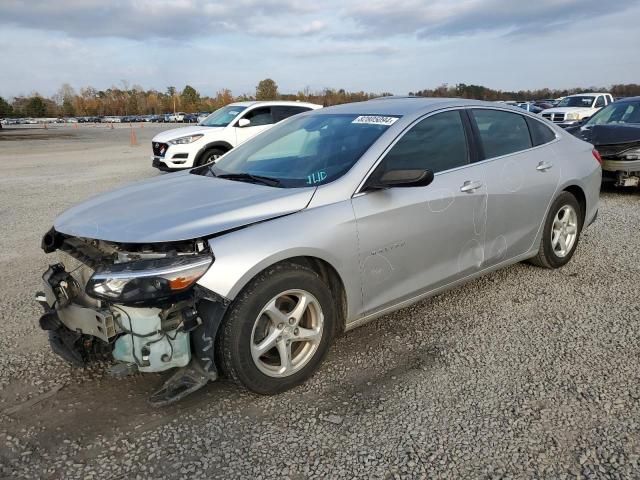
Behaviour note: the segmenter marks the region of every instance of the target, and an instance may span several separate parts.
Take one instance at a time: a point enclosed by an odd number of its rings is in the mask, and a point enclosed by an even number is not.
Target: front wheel
[[[281,392],[301,383],[312,375],[325,357],[334,334],[336,323],[336,313],[329,288],[313,270],[296,264],[279,264],[268,269],[253,280],[239,296],[231,307],[225,319],[219,340],[223,371],[235,381],[249,390],[261,394],[273,394]]]
[[[196,164],[193,166],[199,166],[207,164],[216,161],[220,157],[226,153],[225,151],[219,148],[212,148],[205,150],[201,156],[196,160]]]
[[[547,268],[558,268],[567,264],[574,254],[577,247],[582,227],[582,210],[574,195],[565,191],[553,202],[544,225],[543,235],[537,255],[530,260],[532,264]]]

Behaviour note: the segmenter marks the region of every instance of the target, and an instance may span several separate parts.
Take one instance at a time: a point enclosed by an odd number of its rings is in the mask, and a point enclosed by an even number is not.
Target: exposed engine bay
[[[160,244],[124,244],[67,236],[52,229],[42,239],[42,248],[47,253],[57,252],[60,259],[43,274],[44,289],[35,296],[44,309],[40,322],[40,327],[48,332],[52,350],[72,365],[83,367],[94,361],[115,360],[110,373],[119,376],[140,372],[160,372],[178,367],[178,371],[151,400],[158,405],[172,403],[218,376],[215,364],[213,340],[228,301],[195,284],[214,261],[207,242],[202,239]]]

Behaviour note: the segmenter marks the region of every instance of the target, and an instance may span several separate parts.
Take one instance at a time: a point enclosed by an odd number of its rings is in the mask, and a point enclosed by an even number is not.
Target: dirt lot
[[[161,375],[140,375],[123,380],[109,378],[103,366],[76,371],[50,352],[43,332],[36,326],[40,311],[32,296],[49,261],[39,248],[41,237],[62,210],[96,193],[158,173],[150,165],[150,138],[165,126],[151,125],[135,129],[139,146],[129,146],[129,127],[83,126],[0,130],[0,478],[428,478],[640,478],[640,233],[640,194],[636,191],[604,191],[598,222],[583,233],[577,254],[567,267],[551,272],[519,264],[374,322],[338,338],[320,372],[302,387],[275,397],[259,397],[244,393],[225,381],[212,384],[176,406],[151,410],[145,399],[162,381]]]

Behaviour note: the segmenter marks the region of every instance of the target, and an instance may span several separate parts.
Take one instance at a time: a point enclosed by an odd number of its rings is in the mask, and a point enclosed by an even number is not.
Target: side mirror
[[[380,177],[371,176],[364,188],[371,190],[376,190],[399,187],[423,187],[428,185],[433,182],[434,176],[433,171],[426,169],[406,169],[402,170],[392,170],[384,172]]]
[[[241,128],[243,128],[249,126],[251,122],[250,121],[249,119],[243,118],[239,120],[237,126]]]

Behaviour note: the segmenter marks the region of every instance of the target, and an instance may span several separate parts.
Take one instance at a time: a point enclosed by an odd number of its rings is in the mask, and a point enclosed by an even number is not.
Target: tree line
[[[409,95],[428,97],[455,97],[491,101],[509,100],[522,101],[549,99],[554,99],[570,95],[591,92],[609,92],[615,97],[623,97],[640,96],[640,84],[615,84],[609,87],[595,86],[585,87],[587,88],[579,87],[567,89],[554,89],[546,88],[531,90],[507,91],[498,90],[479,85],[469,85],[462,83],[452,86],[445,84],[433,89],[427,89],[409,93]]]
[[[205,111],[210,112],[234,101],[251,100],[295,100],[311,102],[326,106],[361,101],[392,94],[388,92],[350,92],[343,89],[326,88],[319,91],[312,91],[308,87],[296,93],[280,93],[277,83],[268,77],[258,83],[254,93],[234,96],[230,89],[221,89],[212,96],[203,95],[188,84],[180,91],[174,86],[167,87],[165,91],[147,90],[138,85],[131,86],[123,81],[121,86],[100,90],[89,86],[76,90],[68,84],[63,84],[53,96],[45,97],[37,93],[8,100],[0,97],[0,118],[11,117],[64,117],[157,114],[178,111],[190,113]],[[608,88],[598,87],[563,89],[545,89],[512,91],[502,91],[483,86],[460,83],[453,86],[445,84],[433,89],[426,89],[408,93],[409,95],[435,97],[459,97],[492,101],[501,100],[527,100],[553,98],[590,91],[607,91],[616,96],[640,96],[640,84],[616,84]]]

